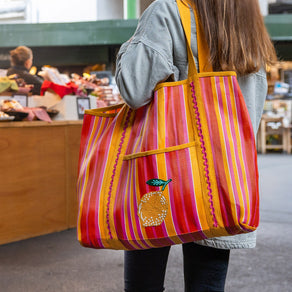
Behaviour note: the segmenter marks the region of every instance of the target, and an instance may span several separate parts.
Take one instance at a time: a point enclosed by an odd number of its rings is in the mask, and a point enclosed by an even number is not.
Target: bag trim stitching
[[[204,170],[206,179],[209,200],[211,212],[213,220],[213,226],[217,228],[218,227],[218,223],[216,218],[214,205],[213,200],[213,196],[210,179],[209,172],[209,166],[205,144],[204,137],[202,132],[202,128],[199,110],[198,108],[197,97],[196,95],[194,82],[192,81],[190,84],[192,93],[193,101],[195,111],[196,121],[197,119],[196,125],[197,123],[198,134],[200,138],[202,154],[203,154],[204,166],[205,166]]]
[[[129,122],[132,110],[130,109],[129,108],[125,122],[121,138],[117,154],[113,168],[110,184],[109,189],[107,201],[106,218],[107,227],[109,234],[110,239],[113,239],[113,236],[111,232],[110,223],[109,213],[111,197],[112,193],[113,185],[114,180],[119,159],[121,154],[121,150],[125,139],[126,132]]]

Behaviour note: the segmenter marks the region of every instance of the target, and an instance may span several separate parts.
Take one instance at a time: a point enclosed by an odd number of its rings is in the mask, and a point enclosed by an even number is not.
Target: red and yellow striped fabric
[[[257,158],[254,134],[248,112],[234,72],[195,72],[185,81],[159,84],[155,91],[153,101],[149,104],[137,110],[132,110],[125,105],[87,111],[84,118],[80,151],[78,189],[79,199],[78,238],[82,245],[88,247],[132,250],[166,246],[208,238],[254,231],[259,224],[259,204]]]

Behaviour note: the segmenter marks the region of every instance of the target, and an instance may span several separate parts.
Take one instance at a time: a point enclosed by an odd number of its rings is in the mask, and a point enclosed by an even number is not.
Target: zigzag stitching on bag
[[[122,135],[121,138],[118,150],[117,155],[113,169],[112,175],[111,178],[109,190],[107,202],[106,219],[107,226],[110,238],[110,239],[114,239],[113,238],[110,228],[109,212],[111,196],[112,194],[113,183],[116,172],[116,170],[120,155],[121,155],[121,150],[124,142],[126,131],[129,121],[132,110],[130,109],[129,109],[125,122]]]
[[[196,117],[197,123],[196,121],[199,136],[200,138],[201,146],[205,169],[204,167],[207,185],[209,200],[211,212],[213,219],[213,225],[214,227],[218,227],[218,223],[215,214],[215,210],[213,202],[213,197],[210,179],[209,172],[208,168],[209,168],[208,160],[207,157],[207,153],[205,145],[204,138],[202,131],[202,127],[199,110],[198,108],[197,99],[196,95],[195,90],[194,82],[190,82],[193,100],[193,101]]]

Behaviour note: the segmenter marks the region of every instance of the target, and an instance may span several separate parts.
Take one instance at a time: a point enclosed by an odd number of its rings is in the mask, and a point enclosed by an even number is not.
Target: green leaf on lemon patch
[[[162,186],[162,190],[163,192],[165,188],[168,184],[168,183],[172,181],[172,179],[170,179],[166,181],[159,179],[151,179],[146,182],[146,183],[151,186],[158,186],[156,187]]]

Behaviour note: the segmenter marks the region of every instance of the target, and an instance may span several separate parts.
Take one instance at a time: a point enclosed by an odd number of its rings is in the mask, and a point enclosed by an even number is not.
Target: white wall
[[[268,0],[259,0],[259,4],[260,4],[261,11],[264,16],[268,14]]]
[[[28,0],[27,11],[27,22],[33,23],[60,22],[65,22],[88,21],[93,21],[97,19],[97,0],[82,0],[84,1],[76,0]]]
[[[97,0],[97,18],[98,20],[113,19],[123,19],[123,0]]]
[[[51,0],[27,0],[27,18],[26,22],[31,23],[39,23],[62,22],[68,22],[91,21],[110,19],[123,19],[123,0]]]

